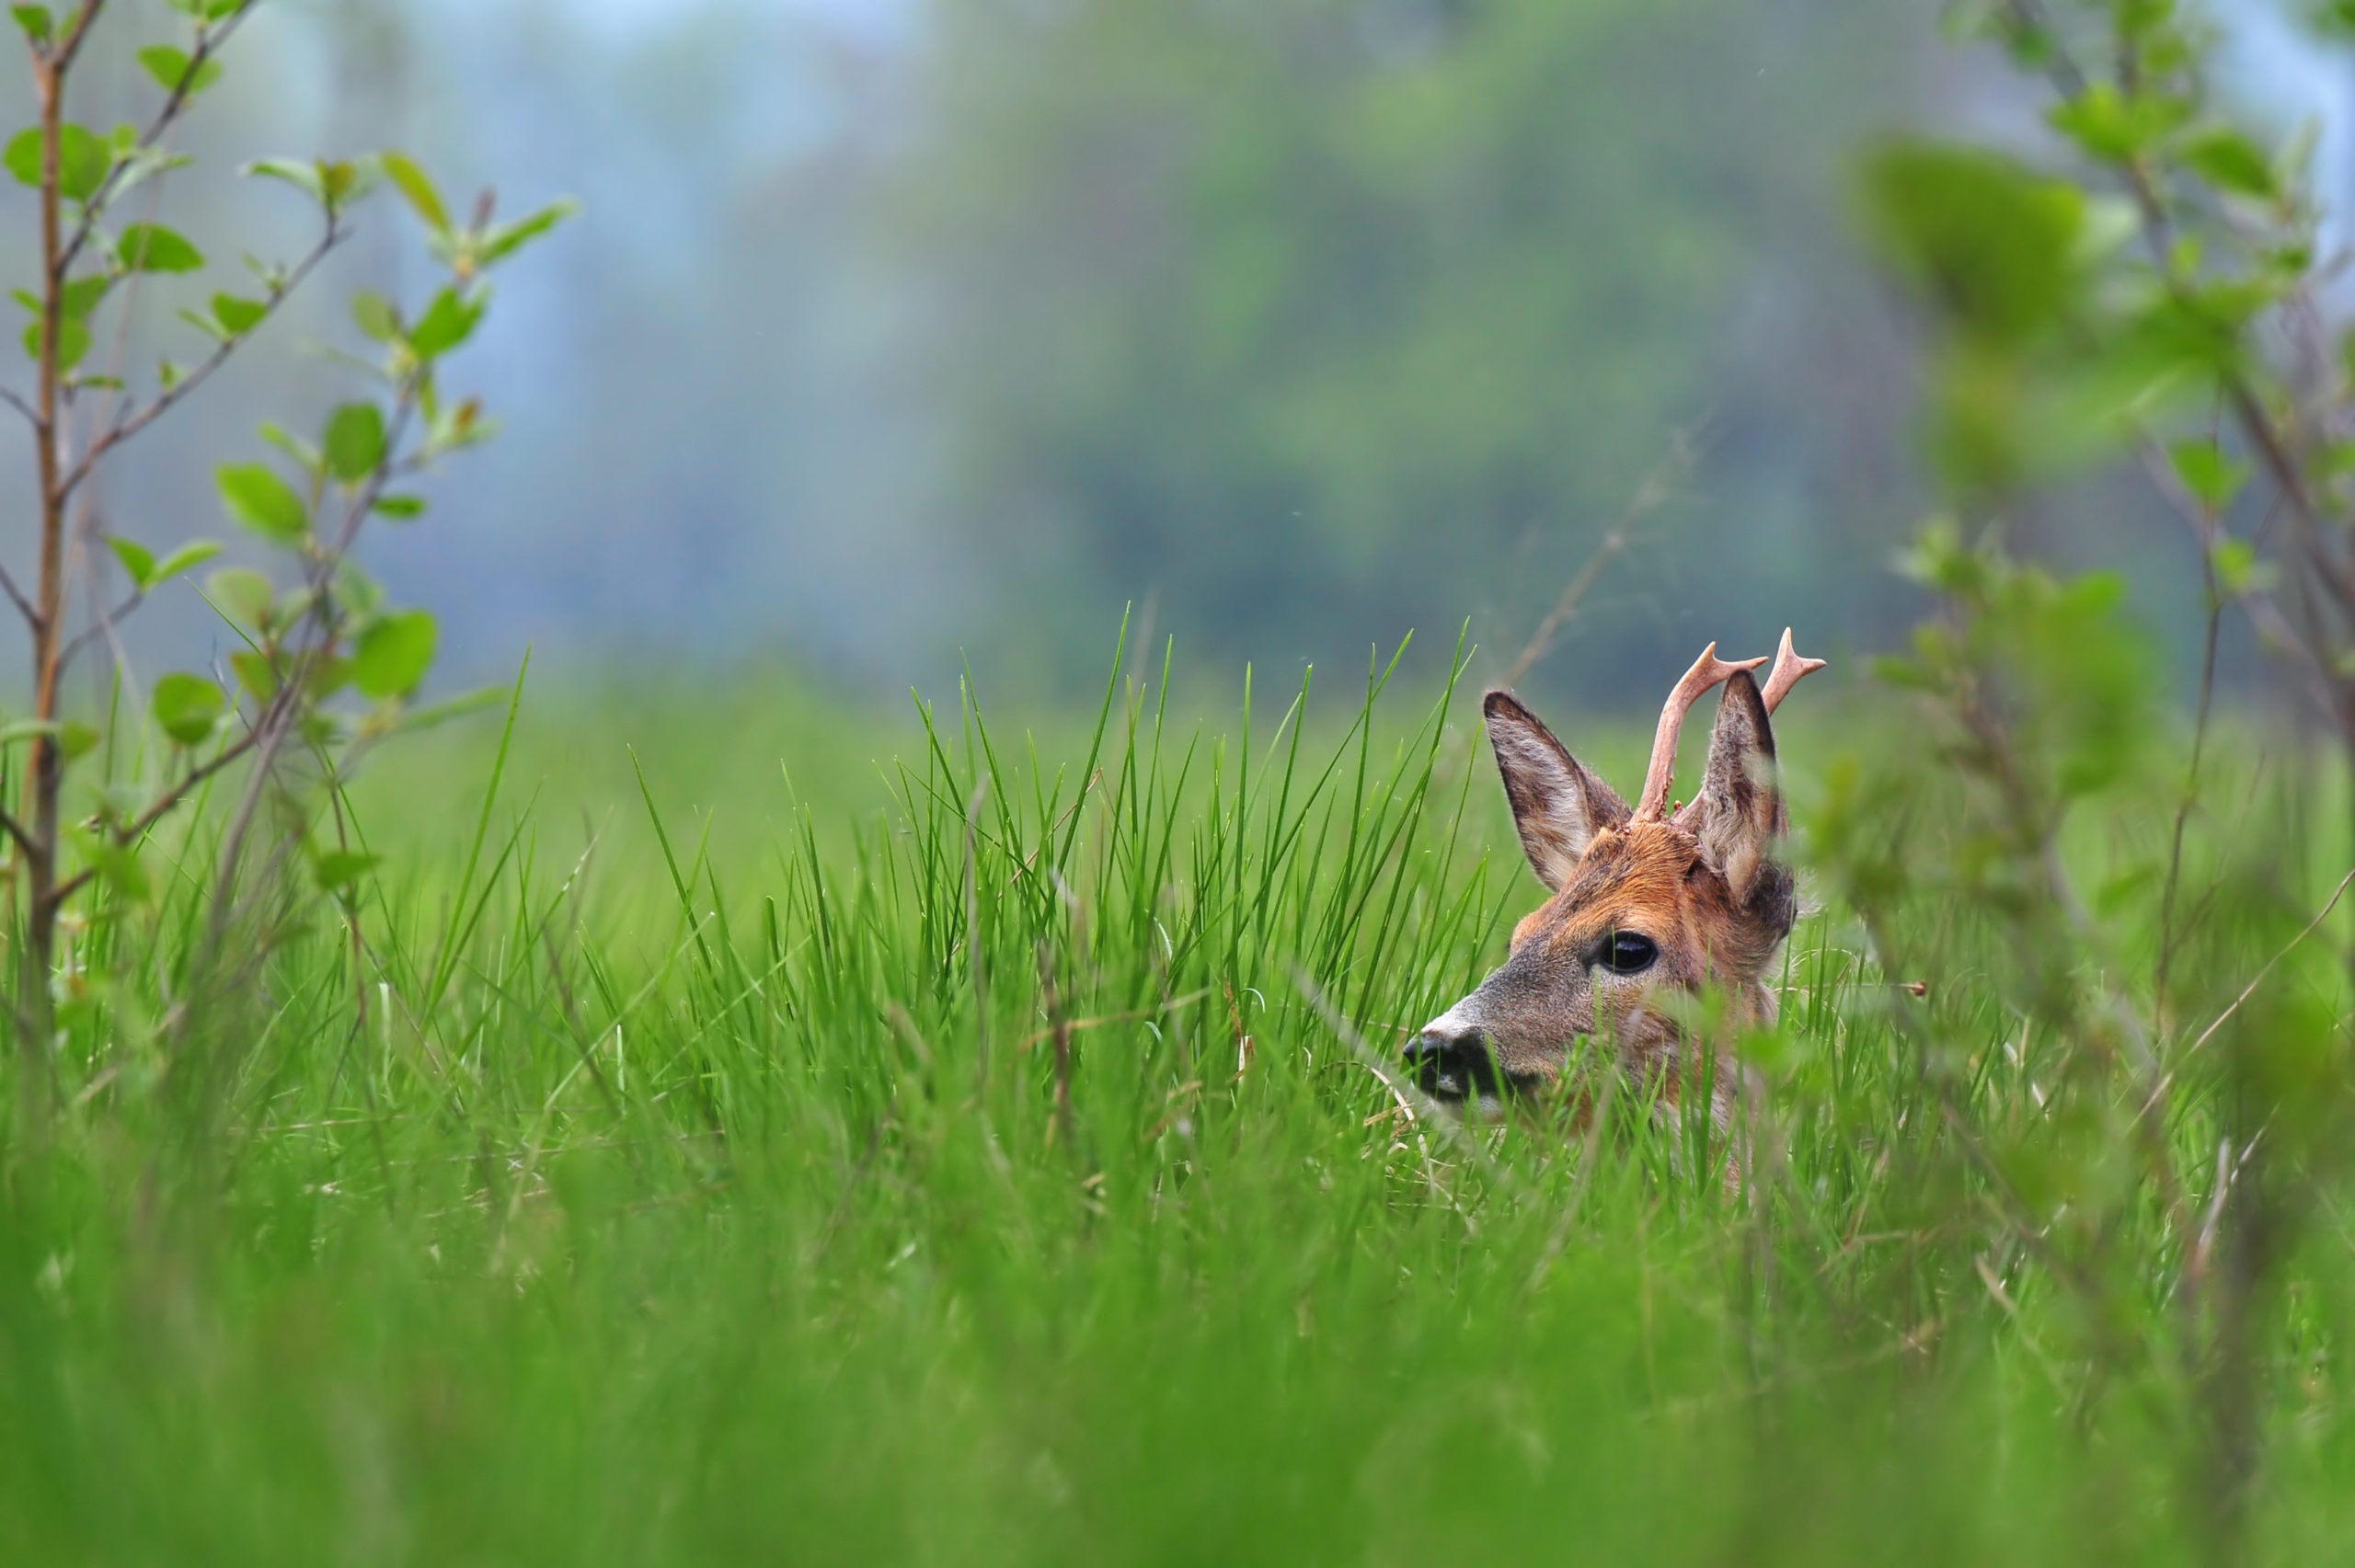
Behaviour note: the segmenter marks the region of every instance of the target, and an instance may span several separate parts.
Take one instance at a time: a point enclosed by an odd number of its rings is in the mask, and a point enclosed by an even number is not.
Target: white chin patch
[[[1467,1022],[1459,1018],[1460,1004],[1426,1024],[1421,1033],[1427,1035],[1434,1033],[1451,1036],[1467,1032]]]

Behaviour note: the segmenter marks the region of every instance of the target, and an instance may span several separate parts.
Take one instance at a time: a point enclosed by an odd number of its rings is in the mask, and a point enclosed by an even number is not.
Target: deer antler
[[[1801,657],[1796,653],[1792,632],[1787,626],[1783,635],[1771,673],[1762,692],[1763,703],[1769,714],[1773,713],[1786,695],[1806,676],[1824,668],[1827,661]]]
[[[1658,821],[1667,817],[1682,723],[1686,713],[1699,698],[1738,672],[1753,670],[1767,661],[1763,658],[1733,662],[1717,659],[1713,641],[1679,682],[1663,707],[1641,796],[1634,814],[1635,821]]]

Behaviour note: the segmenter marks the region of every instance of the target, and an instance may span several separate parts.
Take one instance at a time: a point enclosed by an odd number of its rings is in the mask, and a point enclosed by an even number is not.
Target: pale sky
[[[737,5],[759,4],[817,17],[864,41],[889,42],[903,36],[914,19],[919,0],[732,0]],[[572,0],[578,13],[601,29],[626,36],[660,30],[667,23],[693,11],[731,0]]]

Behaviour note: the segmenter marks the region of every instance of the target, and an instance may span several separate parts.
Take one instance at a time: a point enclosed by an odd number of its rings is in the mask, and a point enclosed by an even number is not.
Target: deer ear
[[[1567,883],[1597,833],[1626,822],[1631,808],[1606,784],[1579,762],[1541,722],[1507,692],[1489,692],[1484,703],[1488,732],[1524,851],[1535,874],[1550,891],[1558,891]]]
[[[1738,905],[1790,903],[1790,875],[1775,862],[1777,841],[1787,829],[1786,810],[1775,774],[1775,747],[1767,711],[1754,680],[1745,671],[1732,676],[1725,686],[1714,728],[1703,789],[1693,807],[1695,831],[1705,860],[1725,878]]]

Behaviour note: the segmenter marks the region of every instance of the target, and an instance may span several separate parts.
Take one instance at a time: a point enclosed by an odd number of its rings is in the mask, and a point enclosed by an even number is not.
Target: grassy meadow
[[[885,719],[781,686],[523,699],[387,750],[343,802],[347,833],[387,857],[350,905],[262,872],[225,933],[200,897],[222,828],[218,804],[155,851],[149,899],[108,891],[74,933],[129,979],[67,991],[52,1116],[30,1117],[17,1071],[0,1242],[0,1558],[18,1563],[1124,1562],[2329,1561],[2355,1529],[2355,1441],[2345,1418],[2354,1294],[2343,1173],[2321,1154],[2283,1153],[2279,1258],[2246,1293],[2187,1299],[2188,1235],[2117,1161],[2128,1144],[2011,970],[2042,956],[2034,932],[1914,727],[1854,678],[1795,700],[1784,743],[1809,905],[1786,956],[1782,1025],[1734,1041],[1772,1083],[1754,1180],[1729,1194],[1701,1127],[1651,1113],[1640,1086],[1609,1080],[1591,1119],[1544,1104],[1487,1128],[1414,1117],[1371,1069],[1499,959],[1511,921],[1536,903],[1477,727],[1477,688],[1425,660],[1408,676],[1250,694],[1248,712],[1170,713],[1159,660],[1125,665],[1102,707],[1025,733],[956,698]],[[2214,763],[2223,811],[2194,814],[2182,881],[2209,900],[2177,961],[2175,1014],[2204,1027],[2270,956],[2290,953],[2149,1118],[2195,1220],[2218,1206],[2217,1128],[2234,1126],[2235,1038],[2338,1030],[2337,927],[2291,947],[2345,855],[2326,790],[2248,748]],[[2170,740],[2074,818],[2062,846],[2121,962],[2145,966],[2181,749]],[[2246,1497],[2213,1502],[2218,1429],[2261,1447]],[[1645,738],[1564,729],[1610,777],[1632,783]]]

